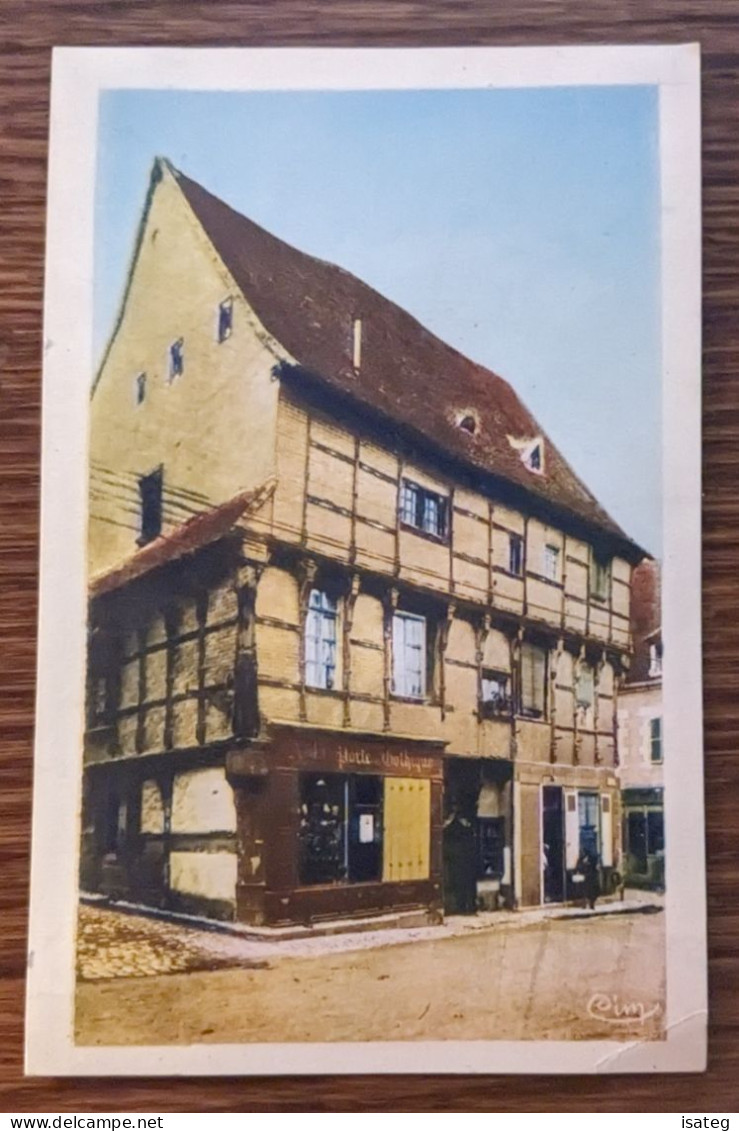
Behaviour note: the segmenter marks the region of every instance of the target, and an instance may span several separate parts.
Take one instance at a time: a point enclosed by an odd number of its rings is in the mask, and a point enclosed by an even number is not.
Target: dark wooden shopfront
[[[260,748],[234,753],[226,763],[237,806],[239,873],[237,888],[237,917],[246,923],[277,926],[403,912],[418,912],[420,921],[439,922],[442,914],[441,870],[443,743],[394,739],[383,736],[353,736],[297,727],[273,728],[271,740]]]

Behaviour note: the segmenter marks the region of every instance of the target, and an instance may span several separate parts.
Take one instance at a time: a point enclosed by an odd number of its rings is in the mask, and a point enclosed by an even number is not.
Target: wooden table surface
[[[208,0],[0,0],[0,605],[0,1083],[1,1112],[216,1111],[639,1111],[730,1112],[739,1101],[739,910],[737,906],[739,843],[737,748],[739,733],[739,334],[739,157],[739,0],[325,0]],[[710,989],[710,1067],[706,1076],[573,1078],[449,1077],[258,1079],[23,1080],[22,1072],[23,1007],[32,767],[40,420],[41,319],[50,50],[53,45],[311,45],[380,46],[691,42],[699,41],[703,48],[705,367],[704,424],[704,603]]]

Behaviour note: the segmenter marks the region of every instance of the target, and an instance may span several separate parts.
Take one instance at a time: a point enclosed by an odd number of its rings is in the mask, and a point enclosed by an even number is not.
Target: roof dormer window
[[[460,412],[457,416],[457,424],[460,429],[471,435],[475,435],[478,431],[479,423],[476,415],[472,412]]]
[[[523,439],[508,435],[507,439],[510,444],[519,454],[521,461],[527,469],[535,474],[544,474],[544,440],[539,436],[529,439]]]
[[[538,439],[522,451],[522,460],[524,464],[529,470],[538,474],[543,473],[543,442]]]

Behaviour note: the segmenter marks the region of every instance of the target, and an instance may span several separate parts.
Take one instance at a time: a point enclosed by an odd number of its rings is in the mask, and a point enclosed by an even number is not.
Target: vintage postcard
[[[706,1017],[700,629],[700,339],[699,52],[693,47],[387,50],[59,49],[53,61],[44,378],[42,567],[27,1037],[27,1071],[48,1074],[379,1072],[594,1072],[699,1070],[705,1065]]]

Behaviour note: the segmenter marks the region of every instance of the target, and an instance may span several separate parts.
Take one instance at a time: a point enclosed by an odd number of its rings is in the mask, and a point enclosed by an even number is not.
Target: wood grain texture
[[[733,1111],[739,1099],[739,915],[736,898],[739,852],[737,749],[739,745],[739,432],[739,177],[739,0],[413,0],[274,0],[270,3],[181,0],[1,0],[0,11],[0,609],[2,697],[0,703],[0,1111],[489,1111]],[[21,1077],[35,648],[42,277],[50,49],[53,45],[431,45],[677,42],[696,41],[703,47],[705,282],[705,427],[704,591],[710,988],[710,1069],[704,1077],[508,1078],[365,1078],[153,1080],[25,1080]]]

